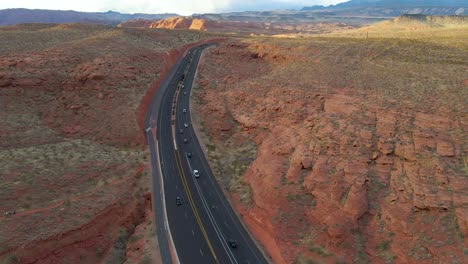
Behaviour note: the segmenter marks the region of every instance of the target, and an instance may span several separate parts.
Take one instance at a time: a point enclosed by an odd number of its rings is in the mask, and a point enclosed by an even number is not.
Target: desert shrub
[[[115,241],[107,259],[106,263],[111,264],[124,263],[126,260],[126,253],[127,243],[129,238],[129,234],[125,228],[119,228],[118,233],[118,235]]]

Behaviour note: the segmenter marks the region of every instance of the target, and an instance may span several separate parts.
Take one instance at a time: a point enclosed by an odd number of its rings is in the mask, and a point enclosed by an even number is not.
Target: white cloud
[[[110,10],[127,13],[176,13],[184,15],[188,15],[195,13],[223,12],[245,10],[266,10],[288,8],[298,8],[318,4],[335,4],[346,0],[167,0],[163,1],[159,0],[38,0],[16,0],[12,1],[4,0],[0,0],[0,9],[11,8],[48,9],[61,10],[72,10],[92,12]]]
[[[287,9],[299,9],[305,6],[320,5],[327,5],[334,4],[347,1],[348,0],[239,0],[235,1],[230,1],[231,3],[225,9],[220,11],[228,11],[232,10],[234,11],[257,10],[264,10]]]

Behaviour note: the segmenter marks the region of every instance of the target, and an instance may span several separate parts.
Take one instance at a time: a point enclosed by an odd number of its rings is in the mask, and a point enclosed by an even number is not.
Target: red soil
[[[4,235],[9,238],[6,242],[8,246],[8,250],[0,252],[0,257],[14,253],[16,259],[23,263],[47,263],[68,262],[76,263],[84,260],[92,262],[96,262],[106,255],[114,242],[113,237],[117,236],[117,229],[122,228],[129,230],[145,218],[145,210],[151,210],[150,193],[136,201],[133,197],[138,195],[131,190],[120,192],[119,198],[112,204],[107,205],[83,225],[77,228],[58,233],[49,226],[50,234],[45,233],[33,241],[26,241],[22,235],[23,229],[27,227],[32,228],[30,221],[34,219],[43,225],[51,222],[58,226],[65,224],[63,216],[57,215],[57,211],[65,212],[70,205],[60,202],[49,205],[45,208],[34,209],[20,212],[14,215],[14,219],[5,219],[4,223],[10,227]],[[77,210],[75,217],[77,222],[84,215],[89,214],[89,210],[78,206],[88,203],[92,200],[99,201],[100,197],[98,188],[91,192],[70,198],[67,202],[73,205],[73,210]],[[142,166],[130,177],[112,182],[100,189],[113,187],[122,190],[122,186],[130,186],[138,180],[136,176],[145,168]]]
[[[124,228],[129,230],[134,227],[135,223],[141,223],[145,215],[145,208],[151,208],[150,199],[146,199],[147,203],[127,203],[129,197],[122,197],[113,205],[108,207],[97,215],[85,225],[76,230],[72,230],[54,237],[50,237],[44,241],[37,241],[29,245],[24,245],[20,248],[15,249],[16,255],[25,257],[20,257],[22,263],[61,263],[65,262],[76,263],[82,262],[84,259],[89,263],[97,263],[103,255],[107,254],[113,243],[108,236],[117,236],[117,229]],[[40,248],[36,245],[40,242]]]
[[[243,175],[243,181],[252,189],[252,202],[249,206],[239,202],[239,194],[232,193],[233,200],[250,231],[264,247],[275,263],[292,263],[301,259],[309,259],[326,263],[351,262],[439,263],[462,262],[467,245],[464,239],[468,234],[467,186],[463,170],[463,139],[459,131],[466,131],[467,118],[446,110],[430,108],[428,104],[397,105],[394,99],[385,98],[379,90],[331,86],[323,80],[306,78],[315,68],[307,66],[328,67],[329,59],[319,53],[328,49],[326,45],[290,48],[283,43],[249,45],[227,43],[209,53],[200,71],[200,84],[202,88],[197,96],[201,101],[196,110],[201,115],[206,132],[218,149],[235,148],[243,144],[238,138],[246,138],[258,144],[255,158]],[[348,76],[332,76],[329,83],[337,83]],[[298,67],[302,72],[293,72],[293,67]],[[432,75],[443,80],[445,76]],[[303,67],[296,66],[306,62]]]
[[[157,264],[162,263],[159,253],[159,247],[157,243],[153,237],[157,234],[155,233],[154,218],[154,214],[152,211],[152,207],[148,206],[145,213],[146,218],[142,222],[142,224],[136,226],[135,230],[127,245],[127,263],[141,263],[149,259],[154,260],[150,263]],[[146,199],[151,199],[150,195],[148,194]],[[149,255],[150,257],[145,257]]]
[[[183,45],[197,42],[202,38],[197,32],[171,32],[155,30],[118,29],[100,26],[78,25],[23,25],[0,29],[0,37],[5,45],[0,47],[0,104],[5,107],[0,114],[2,125],[0,129],[0,158],[5,161],[0,168],[2,178],[0,230],[0,262],[41,263],[78,263],[119,262],[126,259],[135,259],[133,242],[145,229],[154,228],[150,195],[151,175],[145,171],[147,153],[142,130],[147,104],[168,69],[180,53],[188,47]],[[147,249],[140,256],[141,260],[158,262],[158,254],[154,254],[156,235],[153,231],[141,240]],[[16,210],[16,214],[6,217],[3,212]]]

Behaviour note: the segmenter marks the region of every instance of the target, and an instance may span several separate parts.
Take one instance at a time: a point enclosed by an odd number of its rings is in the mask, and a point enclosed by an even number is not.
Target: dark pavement
[[[186,56],[177,62],[158,92],[149,108],[146,121],[146,128],[153,126],[152,130],[147,131],[148,141],[151,153],[152,164],[154,201],[158,228],[158,238],[164,263],[172,263],[167,238],[164,232],[164,223],[162,211],[162,198],[161,187],[164,183],[165,202],[169,226],[179,259],[181,263],[199,263],[203,264],[216,263],[246,263],[257,264],[268,263],[265,258],[240,222],[215,179],[197,139],[191,124],[191,119],[189,103],[190,93],[201,53],[210,44],[200,46],[190,49]],[[200,178],[195,178],[193,174],[194,168],[200,172]],[[228,240],[235,240],[238,246],[234,248],[229,244]],[[176,205],[176,197],[180,197],[183,201],[181,205]],[[156,128],[157,143],[152,135]],[[159,178],[159,168],[161,169],[163,177]],[[190,159],[185,153],[192,153]],[[156,143],[159,155],[156,150]]]

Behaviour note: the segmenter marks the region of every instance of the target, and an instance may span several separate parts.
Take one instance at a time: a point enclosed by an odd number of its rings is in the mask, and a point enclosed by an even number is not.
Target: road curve
[[[148,110],[145,121],[147,138],[151,156],[151,164],[153,179],[153,201],[155,209],[158,238],[163,263],[175,263],[179,262],[185,264],[197,263],[204,264],[262,264],[268,262],[256,245],[240,221],[218,185],[206,159],[191,124],[190,103],[190,93],[200,57],[203,50],[214,44],[209,44],[191,48],[184,57],[179,58],[153,99]],[[201,175],[197,179],[194,175],[193,170],[198,170]],[[230,241],[235,241],[238,245],[234,248]],[[178,196],[183,204],[175,202]]]

